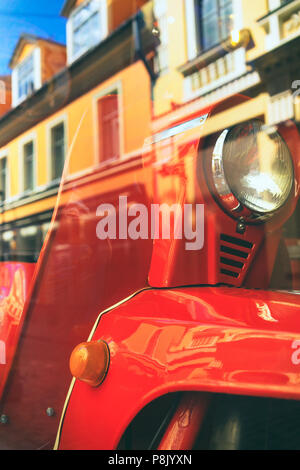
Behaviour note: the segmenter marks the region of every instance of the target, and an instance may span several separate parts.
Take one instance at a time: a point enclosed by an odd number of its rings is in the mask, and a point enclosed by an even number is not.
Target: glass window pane
[[[24,62],[19,65],[18,70],[18,98],[20,99],[26,97],[34,91],[34,64],[33,55],[31,54],[28,58],[24,60]]]
[[[202,22],[201,26],[202,42],[202,47],[204,50],[212,47],[219,42],[218,9],[218,2],[215,0],[203,0],[202,5]]]
[[[33,142],[28,142],[24,147],[24,191],[32,190],[33,188],[33,179],[34,181],[33,172],[34,170],[33,163],[34,154],[33,156],[34,149],[33,146]]]
[[[83,53],[95,45],[100,41],[101,37],[100,5],[98,1],[94,0],[85,5],[76,12],[72,19],[73,39],[73,55],[77,56]]]
[[[65,132],[64,123],[61,123],[53,128],[52,127],[51,134],[51,172],[52,172],[51,176],[53,180],[60,178],[62,174],[65,158]]]
[[[30,226],[26,226],[21,228],[17,230],[17,235],[16,239],[17,245],[17,252],[19,257],[28,261],[36,261],[42,244],[42,234],[40,226],[36,225],[32,225]]]
[[[79,9],[75,13],[73,17],[73,25],[74,29],[76,29],[91,17],[94,13],[98,12],[100,7],[99,2],[98,0],[93,0]]]
[[[202,2],[203,4],[202,9],[203,13],[203,17],[213,14],[217,14],[218,8],[218,4],[217,0],[203,0]]]
[[[0,203],[4,201],[6,198],[7,175],[7,158],[5,157],[0,159]]]
[[[73,48],[74,55],[76,55],[87,50],[99,42],[101,33],[100,28],[100,21],[99,14],[96,14],[90,18],[84,23],[76,30],[75,29],[74,34],[73,41],[74,39]]]
[[[200,33],[202,40],[202,49],[205,50],[209,49],[217,45],[221,41],[225,39],[229,36],[232,29],[233,19],[233,11],[232,0],[203,0],[201,3],[202,7],[201,12],[201,18]]]
[[[220,32],[221,40],[226,39],[230,34],[233,28],[233,12],[232,3],[231,1],[229,2],[223,2],[223,5],[220,10],[220,22],[219,20],[220,28]]]

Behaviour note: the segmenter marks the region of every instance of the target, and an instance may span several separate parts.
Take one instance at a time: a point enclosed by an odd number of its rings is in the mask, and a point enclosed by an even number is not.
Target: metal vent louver
[[[250,254],[253,247],[252,243],[242,239],[222,234],[221,233],[220,242],[220,272],[224,275],[233,278],[238,278]]]

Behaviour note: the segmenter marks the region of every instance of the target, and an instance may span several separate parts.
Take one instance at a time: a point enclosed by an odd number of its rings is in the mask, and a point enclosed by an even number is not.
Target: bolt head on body
[[[55,415],[55,411],[52,407],[48,407],[46,411],[47,416],[49,417],[53,417]]]
[[[3,414],[2,414],[0,418],[0,423],[3,424],[7,424],[9,420],[7,415]]]

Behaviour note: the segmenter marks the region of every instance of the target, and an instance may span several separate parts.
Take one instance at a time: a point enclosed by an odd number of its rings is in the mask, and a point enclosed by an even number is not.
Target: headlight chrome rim
[[[294,169],[293,160],[289,149],[285,141],[277,130],[271,129],[271,133],[276,133],[276,137],[287,157],[290,171],[288,188],[282,201],[278,204],[276,208],[269,210],[259,210],[244,202],[236,191],[232,187],[230,181],[230,177],[227,173],[224,167],[224,148],[226,140],[232,131],[241,126],[245,126],[253,123],[260,125],[263,131],[268,128],[258,119],[253,120],[227,128],[220,135],[215,143],[211,160],[211,174],[214,188],[214,192],[223,209],[236,219],[242,218],[249,224],[254,224],[267,221],[284,208],[292,194],[294,183]]]

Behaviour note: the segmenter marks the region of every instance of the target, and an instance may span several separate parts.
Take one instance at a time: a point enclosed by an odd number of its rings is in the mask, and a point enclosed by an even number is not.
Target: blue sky
[[[0,75],[11,74],[8,64],[19,38],[22,33],[28,33],[55,40],[59,42],[65,43],[66,33],[66,22],[65,18],[60,17],[60,12],[65,0],[0,0],[0,37],[1,41],[0,58]]]

